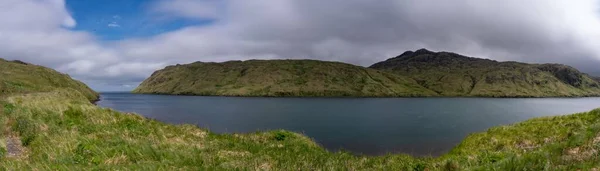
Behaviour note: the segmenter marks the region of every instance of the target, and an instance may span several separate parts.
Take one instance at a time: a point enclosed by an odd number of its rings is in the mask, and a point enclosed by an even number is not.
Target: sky
[[[169,65],[199,61],[208,62],[255,59],[313,59],[344,62],[364,66],[396,56],[405,51],[425,48],[435,51],[449,51],[471,56],[502,61],[515,61],[535,63],[561,63],[573,66],[587,73],[600,76],[600,0],[506,0],[502,1],[492,0],[312,0],[123,0],[117,1],[93,0],[0,0],[0,58],[24,61],[53,68],[86,83],[98,91],[129,91],[155,71]]]

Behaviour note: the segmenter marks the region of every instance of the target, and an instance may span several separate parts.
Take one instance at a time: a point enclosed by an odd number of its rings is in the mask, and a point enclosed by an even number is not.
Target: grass
[[[409,51],[399,56],[375,64],[368,67],[407,76],[417,81],[422,86],[439,93],[440,96],[467,96],[490,97],[567,97],[600,96],[600,83],[595,78],[566,65],[554,64],[530,64],[514,62],[501,62],[485,59],[474,58],[446,52],[433,52],[422,49],[415,52]]]
[[[73,79],[69,76],[48,68],[18,61],[7,61],[1,58],[0,59],[0,97],[15,94],[42,92],[47,92],[59,89],[70,89],[81,92],[88,100],[93,101],[98,99],[99,95],[82,82]]]
[[[566,65],[554,64],[530,64],[514,62],[500,62],[484,59],[473,58],[446,52],[433,52],[423,49],[415,52],[407,52],[399,56],[375,64],[368,68],[343,63],[311,60],[262,60],[232,61],[220,63],[207,63],[199,62],[183,65],[170,66],[156,72],[135,89],[134,93],[189,95],[218,96],[272,96],[276,97],[287,96],[305,97],[309,96],[330,97],[398,97],[459,96],[482,97],[567,97],[600,96],[600,82],[595,78]]]
[[[403,154],[390,154],[382,156],[359,156],[346,152],[329,152],[304,135],[283,130],[242,134],[216,134],[193,125],[171,125],[130,113],[123,113],[93,105],[90,101],[97,99],[97,94],[83,84],[53,70],[25,63],[0,60],[0,164],[0,170],[418,170],[598,170],[600,166],[600,109],[572,115],[538,118],[515,124],[491,128],[485,132],[472,134],[448,153],[438,157],[413,157]],[[379,76],[371,75],[370,79],[363,79],[365,75],[347,76],[355,79],[343,84],[366,83],[354,88],[351,92],[361,92],[371,87],[384,86],[405,78],[391,76],[381,72]],[[15,156],[8,156],[9,142],[17,142],[21,151]],[[570,78],[574,75],[568,70],[560,69],[554,70],[561,78]],[[421,89],[413,84],[405,84],[403,90],[410,92],[412,88]],[[347,69],[364,71],[370,73],[379,71],[351,67]],[[318,71],[305,68],[298,70],[305,74]],[[301,85],[312,83],[308,80],[288,83]],[[585,86],[587,81],[576,81],[572,83]],[[248,70],[237,73],[244,75],[253,74]],[[221,69],[221,73],[229,73],[227,69]],[[220,87],[233,86],[220,83]],[[339,77],[330,77],[334,82]],[[338,63],[330,65],[347,65]]]
[[[439,157],[431,157],[417,158],[402,154],[391,154],[383,156],[359,156],[344,152],[328,152],[306,136],[296,133],[282,130],[247,134],[216,134],[192,125],[171,125],[129,113],[122,113],[93,105],[79,91],[57,90],[48,92],[13,95],[2,100],[3,112],[0,119],[11,133],[20,137],[26,151],[20,158],[3,158],[0,162],[0,170],[79,170],[83,169],[118,170],[196,170],[200,169],[217,170],[378,170],[571,170],[600,168],[598,153],[600,149],[600,110],[564,116],[538,118],[511,125],[491,128],[486,132],[472,134],[448,153]]]
[[[311,60],[250,60],[248,61],[232,61],[221,63],[204,63],[200,62],[184,65],[170,66],[156,72],[133,91],[138,93],[192,95],[241,96],[273,96],[278,97],[285,96],[350,97],[367,97],[430,96],[437,94],[423,87],[410,78],[366,68],[343,63]]]

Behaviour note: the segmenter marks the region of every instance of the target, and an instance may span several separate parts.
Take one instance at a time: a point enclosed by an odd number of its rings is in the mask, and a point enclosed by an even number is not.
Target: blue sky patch
[[[129,0],[125,1],[117,0],[67,0],[66,5],[73,18],[76,20],[77,24],[73,30],[86,31],[94,34],[103,40],[120,40],[130,38],[148,37],[180,29],[185,27],[199,25],[208,25],[215,21],[209,20],[203,20],[168,17],[164,17],[150,11],[150,6],[155,0]]]

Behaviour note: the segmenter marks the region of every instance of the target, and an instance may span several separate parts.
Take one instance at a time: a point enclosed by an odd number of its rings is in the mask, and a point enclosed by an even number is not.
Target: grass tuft
[[[24,116],[20,116],[16,118],[16,123],[14,127],[13,126],[13,131],[17,132],[21,138],[21,142],[23,146],[28,146],[36,139],[38,131],[37,130],[36,126],[31,119],[28,118]]]
[[[0,159],[0,170],[46,169],[55,170],[107,169],[112,170],[242,170],[250,169],[265,170],[462,170],[587,170],[600,167],[600,160],[598,156],[600,149],[600,110],[564,116],[538,118],[515,124],[491,128],[485,132],[472,134],[448,153],[439,157],[413,157],[403,154],[393,154],[382,156],[357,156],[344,151],[329,152],[307,137],[300,134],[282,130],[244,134],[215,134],[192,125],[170,125],[134,114],[127,114],[97,107],[89,103],[82,94],[71,90],[61,90],[52,92],[14,95],[2,101],[4,108],[9,114],[0,115],[0,120],[8,121],[10,129],[19,135],[28,152],[23,159]]]

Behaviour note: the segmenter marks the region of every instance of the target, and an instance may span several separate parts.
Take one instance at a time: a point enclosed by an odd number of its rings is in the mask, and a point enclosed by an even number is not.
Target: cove
[[[126,112],[134,112],[147,117],[174,124],[194,124],[217,133],[243,133],[279,129],[283,129],[305,134],[330,151],[345,150],[358,154],[371,155],[381,155],[389,153],[405,153],[417,156],[435,156],[447,152],[469,134],[483,131],[494,126],[510,124],[536,117],[549,116],[589,111],[600,106],[600,98],[274,98],[252,97],[213,97],[191,96],[149,95],[124,93],[102,93],[98,105]]]

